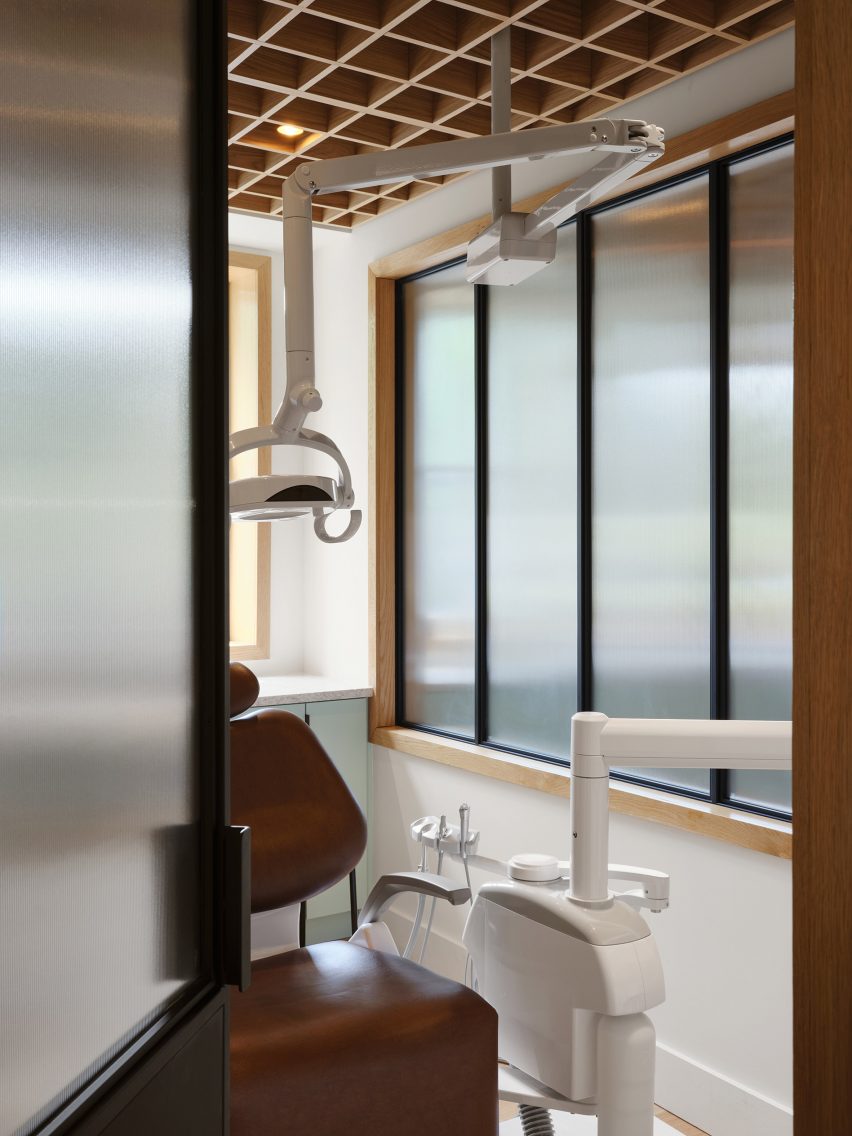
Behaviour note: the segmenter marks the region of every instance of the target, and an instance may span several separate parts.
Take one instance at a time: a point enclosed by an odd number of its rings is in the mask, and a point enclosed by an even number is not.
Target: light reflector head
[[[316,510],[332,510],[340,507],[342,502],[339,484],[332,478],[310,474],[290,475],[271,474],[240,479],[230,483],[230,515],[233,520],[269,521],[302,516]]]

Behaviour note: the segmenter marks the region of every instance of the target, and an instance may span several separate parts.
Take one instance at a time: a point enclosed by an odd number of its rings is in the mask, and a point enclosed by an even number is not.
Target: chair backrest
[[[252,827],[252,912],[288,906],[316,895],[347,875],[358,863],[366,845],[367,834],[364,817],[342,778],[312,730],[296,716],[280,709],[259,710],[233,720],[251,708],[258,695],[258,681],[248,667],[232,662],[230,669],[231,697],[231,822]]]

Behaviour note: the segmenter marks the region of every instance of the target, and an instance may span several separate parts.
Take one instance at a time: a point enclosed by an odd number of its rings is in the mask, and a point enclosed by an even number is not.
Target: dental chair
[[[365,820],[339,773],[309,727],[294,715],[273,709],[248,712],[258,696],[258,681],[247,667],[231,664],[231,823],[252,827],[252,975],[249,989],[230,998],[231,1136],[433,1136],[440,1131],[471,1136],[495,1136],[497,1129],[497,1024],[494,1010],[472,991],[393,954],[349,941],[298,948],[298,905],[336,883],[354,869],[366,846]],[[399,877],[364,904],[378,914],[406,884]]]

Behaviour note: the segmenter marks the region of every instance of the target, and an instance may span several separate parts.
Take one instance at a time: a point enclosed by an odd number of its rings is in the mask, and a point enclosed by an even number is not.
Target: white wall
[[[296,522],[271,525],[270,659],[252,660],[251,667],[259,675],[299,673],[304,670],[304,631],[303,606],[300,600],[304,585],[303,542],[300,526]],[[272,402],[276,407],[284,390],[283,269],[280,223],[238,214],[229,214],[229,245],[231,250],[266,255],[271,257],[272,337]],[[272,451],[272,468],[276,473],[294,469],[293,454],[296,461],[295,469],[301,469],[301,458],[298,451],[283,453]]]
[[[366,596],[366,561],[364,555],[366,535],[359,535],[358,540],[342,546],[354,562],[354,569],[342,569],[340,551],[318,543],[306,519],[272,525],[272,585],[269,618],[269,658],[252,660],[251,667],[259,675],[325,675],[340,678],[344,686],[367,686],[366,650],[358,668],[334,667],[337,652],[324,615],[323,605],[306,595],[306,575],[310,570],[320,574],[329,590],[334,590],[336,577],[342,576],[349,583],[359,570],[364,576],[358,590]],[[284,392],[284,260],[282,252],[281,221],[239,214],[228,214],[228,243],[233,251],[261,253],[272,259],[272,310],[273,408],[277,408]],[[274,473],[292,473],[309,467],[309,460],[302,449],[273,450]],[[352,637],[366,643],[366,604],[362,602],[354,609]],[[366,433],[366,408],[348,418],[359,422],[359,432],[345,439],[354,450],[354,438]],[[316,429],[335,431],[324,410],[310,425]],[[318,255],[331,234],[318,232],[316,242]],[[345,399],[340,395],[331,411],[335,413]],[[358,485],[365,484],[366,471],[359,471]],[[314,646],[321,639],[325,649],[319,653]],[[314,544],[322,550],[314,563]]]
[[[365,514],[361,529],[352,539],[340,545],[327,546],[310,536],[305,545],[305,594],[306,614],[305,661],[309,673],[346,677],[352,686],[369,686],[368,609],[368,449],[367,445],[368,415],[366,355],[366,268],[361,264],[356,272],[349,234],[327,231],[315,236],[315,281],[317,384],[325,402],[322,409],[311,418],[309,425],[334,439],[351,468],[356,505]],[[326,472],[322,457],[313,459],[316,472]]]
[[[354,539],[340,546],[326,546],[317,540],[307,519],[272,524],[270,659],[253,661],[251,667],[260,675],[304,674],[325,676],[345,687],[360,687],[368,685],[367,608],[367,523]],[[338,337],[333,331],[337,309],[348,316],[332,272],[323,271],[324,250],[349,235],[316,229],[314,237],[316,263],[319,355],[324,369],[317,381],[327,403],[311,420],[310,427],[332,436],[351,465],[359,503],[366,499],[367,471],[367,413],[365,385],[341,382],[352,363],[345,333]],[[284,300],[280,221],[233,213],[229,215],[229,246],[236,251],[261,252],[272,257],[272,402],[276,408],[284,392]],[[273,450],[273,471],[314,470],[331,473],[330,462],[295,448]]]

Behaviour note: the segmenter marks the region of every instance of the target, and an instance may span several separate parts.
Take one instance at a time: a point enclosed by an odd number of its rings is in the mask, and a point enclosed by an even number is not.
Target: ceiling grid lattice
[[[386,0],[229,0],[229,205],[231,209],[270,216],[280,216],[282,181],[300,162],[487,134],[490,129],[490,36],[508,25],[512,26],[512,129],[561,124],[610,115],[623,103],[793,25],[794,0]],[[348,229],[464,175],[458,174],[317,197],[313,217],[318,222]],[[288,140],[276,128],[291,123],[303,129],[301,136]]]

